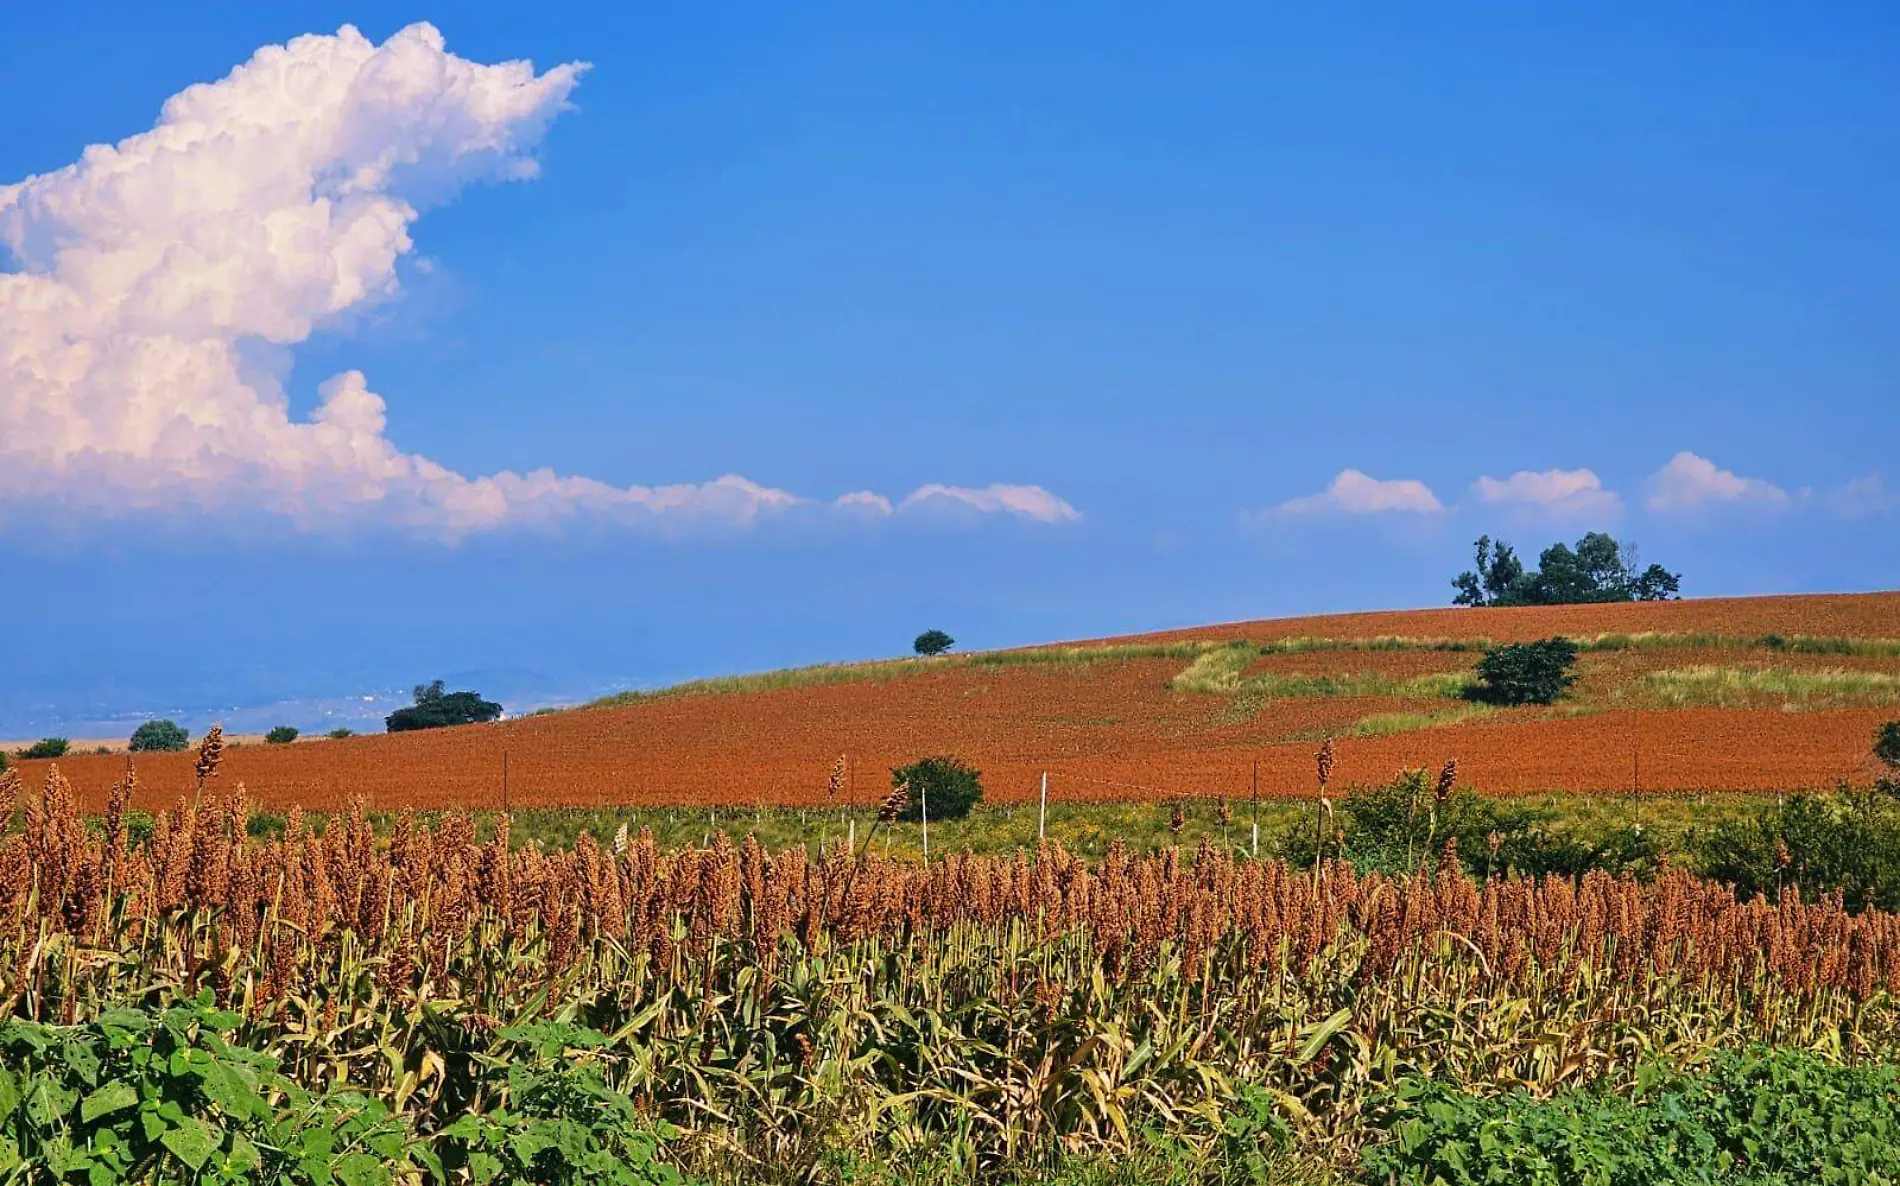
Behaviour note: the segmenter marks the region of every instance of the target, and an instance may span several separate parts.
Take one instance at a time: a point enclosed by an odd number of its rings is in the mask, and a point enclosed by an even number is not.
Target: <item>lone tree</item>
[[[954,639],[944,631],[936,629],[930,629],[917,636],[913,644],[915,653],[924,656],[935,656],[945,653],[955,645]]]
[[[502,715],[502,705],[486,700],[474,691],[445,692],[443,680],[435,680],[429,684],[416,686],[413,690],[414,705],[391,712],[385,719],[388,732],[410,731],[493,721]]]
[[[190,736],[183,727],[168,719],[155,719],[141,724],[131,736],[127,748],[132,752],[176,752],[185,750],[190,744]]]
[[[1670,600],[1679,595],[1681,577],[1654,563],[1639,570],[1636,547],[1598,531],[1583,536],[1574,548],[1558,542],[1542,552],[1537,569],[1527,571],[1509,544],[1482,535],[1476,542],[1475,567],[1454,578],[1454,604],[1464,606],[1515,606]]]
[[[1470,698],[1493,704],[1509,706],[1554,703],[1576,680],[1570,672],[1578,653],[1576,645],[1566,638],[1559,637],[1528,643],[1503,645],[1488,651],[1476,668],[1481,681],[1468,691]]]
[[[47,737],[42,739],[19,751],[19,756],[26,759],[55,759],[66,756],[70,748],[68,739],[60,737]]]
[[[963,819],[982,798],[980,771],[954,757],[939,756],[926,758],[892,770],[892,787],[909,784],[908,804],[898,818],[910,822],[921,821],[926,807],[930,821]]]
[[[264,739],[267,744],[279,745],[293,743],[301,733],[297,728],[286,725],[280,725],[269,730],[265,735]]]

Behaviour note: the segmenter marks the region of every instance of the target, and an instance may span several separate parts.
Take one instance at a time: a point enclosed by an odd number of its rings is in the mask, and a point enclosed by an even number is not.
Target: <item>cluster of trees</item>
[[[1640,569],[1635,547],[1598,531],[1581,538],[1574,548],[1559,542],[1542,551],[1537,568],[1527,570],[1510,544],[1482,535],[1476,542],[1476,567],[1460,574],[1452,582],[1457,591],[1454,604],[1464,606],[1521,606],[1670,600],[1679,595],[1681,577],[1656,563]]]
[[[471,691],[446,692],[443,680],[436,680],[428,684],[416,686],[413,690],[414,704],[397,710],[385,718],[386,728],[390,733],[494,721],[502,715],[503,709],[499,703],[483,699],[478,693]]]
[[[447,692],[441,679],[413,688],[414,703],[385,717],[389,732],[396,732],[492,721],[502,716],[502,706],[471,691]],[[184,727],[169,719],[152,719],[136,727],[129,740],[127,749],[134,753],[180,752],[190,747],[193,739]],[[72,746],[67,738],[47,737],[17,751],[17,757],[25,759],[56,759],[68,756]],[[283,745],[296,741],[302,734],[295,726],[279,725],[264,734],[266,744]],[[334,741],[354,736],[354,731],[344,726],[330,730],[326,736]],[[6,769],[6,755],[0,752],[0,770]],[[950,643],[945,635],[945,650]]]

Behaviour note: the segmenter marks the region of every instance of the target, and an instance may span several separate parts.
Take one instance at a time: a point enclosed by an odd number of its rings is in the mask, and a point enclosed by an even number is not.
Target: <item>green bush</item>
[[[55,759],[66,756],[70,748],[68,739],[61,737],[46,737],[19,751],[20,758],[29,759]]]
[[[892,770],[892,786],[909,783],[908,805],[899,818],[911,822],[920,821],[927,806],[930,820],[964,819],[982,798],[980,771],[954,757],[930,757]]]
[[[325,736],[331,740],[340,740],[352,737],[356,735],[355,731],[346,727],[339,727],[329,731]]]
[[[1633,1089],[1605,1083],[1540,1099],[1521,1091],[1483,1097],[1434,1081],[1409,1081],[1397,1091],[1387,1123],[1391,1137],[1362,1152],[1365,1180],[1404,1186],[1471,1186],[1507,1182],[1517,1186],[1791,1186],[1795,1183],[1889,1183],[1900,1177],[1900,1069],[1890,1066],[1835,1066],[1804,1050],[1721,1053],[1703,1074],[1682,1074],[1651,1066],[1639,1070]]]
[[[1777,897],[1783,888],[1793,888],[1808,902],[1838,891],[1848,908],[1900,909],[1900,811],[1890,796],[1844,788],[1831,795],[1797,795],[1778,805],[1762,807],[1750,818],[1728,821],[1689,836],[1687,844],[1694,864],[1706,876],[1734,884],[1739,895]]]
[[[1877,732],[1873,750],[1874,756],[1884,764],[1893,774],[1900,775],[1900,721],[1890,721],[1883,724]],[[1884,783],[1891,787],[1891,779],[1884,779]]]
[[[414,705],[396,711],[384,718],[388,732],[410,731],[493,721],[501,716],[503,709],[499,703],[485,700],[473,691],[444,692],[444,681],[436,680],[429,684],[416,686],[413,691]]]
[[[933,656],[945,653],[955,645],[952,637],[942,630],[932,629],[919,634],[912,645],[916,654],[924,656]]]
[[[264,739],[267,744],[280,745],[292,743],[299,737],[300,731],[294,727],[285,725],[272,728],[265,734]]]
[[[1337,804],[1339,829],[1345,838],[1344,856],[1363,871],[1410,872],[1422,863],[1437,864],[1448,840],[1455,840],[1460,865],[1471,875],[1503,874],[1576,876],[1599,869],[1615,874],[1649,875],[1656,868],[1659,852],[1653,835],[1624,825],[1587,838],[1551,829],[1562,814],[1480,795],[1469,788],[1455,788],[1442,804],[1434,803],[1434,784],[1428,770],[1407,770],[1385,785],[1351,788]],[[1277,845],[1282,858],[1298,866],[1313,864],[1314,835],[1311,825],[1290,828]]]
[[[175,752],[184,750],[190,746],[190,736],[183,727],[168,719],[146,721],[136,729],[130,738],[129,749],[133,752]]]
[[[1489,650],[1477,666],[1479,681],[1466,692],[1470,698],[1497,705],[1511,706],[1554,703],[1577,679],[1569,672],[1577,660],[1578,648],[1570,640],[1559,637],[1527,643],[1502,645]]]

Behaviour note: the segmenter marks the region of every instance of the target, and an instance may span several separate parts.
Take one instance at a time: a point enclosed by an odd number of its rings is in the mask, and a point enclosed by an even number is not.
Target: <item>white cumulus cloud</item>
[[[0,238],[16,267],[0,273],[0,501],[51,503],[102,512],[241,509],[289,516],[307,527],[368,520],[446,536],[586,512],[632,520],[708,520],[737,525],[816,501],[731,475],[699,484],[624,487],[543,470],[467,477],[389,441],[385,401],[359,371],[340,373],[319,386],[320,404],[308,419],[293,419],[277,375],[257,367],[255,343],[293,347],[326,323],[399,294],[397,262],[412,251],[411,230],[422,209],[472,182],[528,179],[538,172],[532,152],[588,68],[581,62],[537,72],[527,61],[481,64],[449,54],[437,29],[417,23],[377,46],[352,27],[263,48],[221,80],[188,88],[165,103],[155,127],[112,146],[90,146],[74,165],[0,188]],[[1075,516],[1066,503],[1038,487],[991,487],[982,492],[927,485],[908,499],[954,496],[980,509],[1054,522]],[[865,492],[833,505],[893,514],[889,499]]]
[[[1606,489],[1597,475],[1589,469],[1567,470],[1554,469],[1545,471],[1519,471],[1504,479],[1481,476],[1474,485],[1479,500],[1488,505],[1534,512],[1560,518],[1589,518],[1614,514],[1621,509],[1621,498],[1614,492]]]
[[[1650,493],[1646,504],[1652,509],[1664,511],[1685,510],[1712,505],[1733,504],[1782,505],[1790,500],[1786,491],[1762,479],[1743,477],[1719,467],[1708,459],[1687,450],[1677,454],[1650,479]]]
[[[1352,468],[1340,472],[1321,493],[1289,500],[1278,505],[1271,513],[1284,516],[1336,513],[1358,515],[1394,512],[1407,513],[1436,513],[1444,509],[1438,498],[1425,483],[1410,479],[1378,480]]]

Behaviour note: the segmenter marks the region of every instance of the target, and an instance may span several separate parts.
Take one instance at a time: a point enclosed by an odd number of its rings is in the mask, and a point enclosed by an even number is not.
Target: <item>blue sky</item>
[[[1887,4],[1593,6],[1564,15],[1520,6],[974,5],[636,6],[540,3],[9,6],[0,26],[0,268],[0,521],[8,643],[0,735],[109,728],[145,712],[310,724],[422,679],[458,675],[519,705],[698,674],[896,652],[925,625],[985,646],[1296,612],[1441,603],[1480,530],[1536,547],[1603,526],[1684,574],[1690,595],[1872,588],[1900,585],[1900,163],[1900,14]],[[168,98],[303,34],[335,35],[348,22],[362,35],[296,49],[301,77],[266,65],[185,103],[165,128],[102,164],[84,151],[152,131]],[[429,20],[446,48],[403,34]]]

